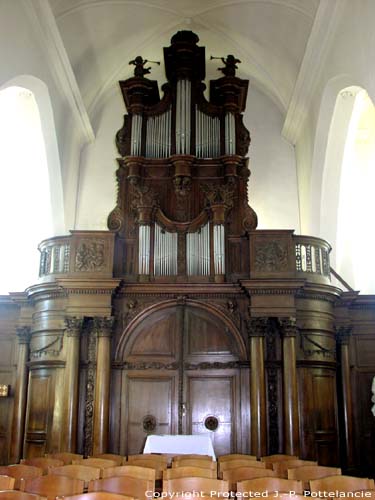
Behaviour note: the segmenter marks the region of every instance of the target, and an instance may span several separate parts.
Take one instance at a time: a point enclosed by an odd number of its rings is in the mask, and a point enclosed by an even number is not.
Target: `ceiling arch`
[[[167,0],[50,0],[50,4],[88,112],[92,118],[120,80],[132,76],[132,69],[127,62],[139,53],[148,59],[162,60],[162,46],[167,46],[172,35],[179,29],[190,29],[198,34],[201,45],[206,47],[207,54],[222,56],[232,52],[242,60],[238,76],[250,79],[256,86],[273,100],[285,115],[290,101],[320,0],[207,0],[203,3],[199,0],[174,0],[173,4]],[[215,64],[207,61],[207,78],[217,77]],[[160,68],[153,68],[152,77],[162,83],[166,80]]]

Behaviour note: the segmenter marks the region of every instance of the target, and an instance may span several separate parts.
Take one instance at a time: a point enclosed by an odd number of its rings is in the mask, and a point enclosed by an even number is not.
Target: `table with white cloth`
[[[194,454],[209,455],[216,461],[216,457],[214,451],[210,434],[201,434],[199,435],[149,435],[146,440],[143,453],[161,453],[170,455],[189,454]]]

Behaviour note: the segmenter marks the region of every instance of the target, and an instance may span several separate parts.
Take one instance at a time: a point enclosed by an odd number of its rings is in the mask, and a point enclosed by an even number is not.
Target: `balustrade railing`
[[[265,231],[259,230],[252,233],[253,256],[250,261],[250,276],[255,278],[262,277],[300,277],[308,281],[330,285],[331,279],[329,254],[332,249],[326,241],[316,237],[293,235],[291,231]],[[68,277],[76,275],[112,276],[113,264],[114,234],[106,231],[72,231],[72,235],[52,238],[42,241],[39,246],[40,256],[39,278],[43,281],[59,277]],[[195,242],[200,250],[197,254],[190,232],[187,237],[186,244],[187,275],[197,274],[209,276],[210,270],[210,261],[208,224],[198,235],[200,239]],[[178,264],[177,259],[177,239],[173,245],[169,242],[165,250],[172,251],[176,261],[170,271],[162,272],[159,261],[163,256],[158,254],[164,249],[159,242],[160,237],[153,246],[155,253],[153,269],[155,276],[168,275],[177,275]],[[214,257],[224,249],[223,236],[219,239],[215,232],[214,237],[215,248],[213,253]],[[192,257],[202,260],[202,267],[198,271],[192,267]],[[223,253],[220,270],[215,269],[215,273],[224,272],[224,263],[225,259]]]
[[[45,240],[39,244],[40,258],[39,278],[42,278],[51,274],[68,274],[70,270],[70,255],[71,247],[70,236],[65,236],[63,237],[58,237]]]
[[[112,277],[113,269],[113,259],[114,233],[107,231],[71,231],[71,235],[50,238],[41,242],[38,247],[40,254],[39,279],[42,281],[48,281],[55,278],[62,278],[76,276],[84,276],[91,275],[99,277]]]
[[[293,238],[295,245],[296,269],[297,274],[303,274],[308,279],[313,276],[324,280],[330,282],[330,265],[329,254],[331,250],[330,246],[326,241],[319,238],[307,236],[301,236],[295,235]]]

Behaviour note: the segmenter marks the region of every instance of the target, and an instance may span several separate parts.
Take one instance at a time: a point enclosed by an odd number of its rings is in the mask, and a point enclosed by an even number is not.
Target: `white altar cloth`
[[[143,453],[150,453],[181,454],[199,454],[212,456],[213,460],[217,460],[216,459],[211,439],[210,434],[202,434],[200,435],[149,435],[146,440]]]

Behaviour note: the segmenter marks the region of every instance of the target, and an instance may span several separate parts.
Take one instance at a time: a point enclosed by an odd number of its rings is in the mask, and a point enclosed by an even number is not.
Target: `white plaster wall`
[[[252,138],[250,150],[250,168],[252,172],[250,179],[250,203],[258,215],[260,228],[289,228],[299,231],[297,187],[294,154],[294,149],[281,137],[282,117],[276,105],[258,90],[251,87],[249,93],[245,122],[250,131]],[[87,146],[81,156],[81,163],[76,228],[85,229],[106,229],[107,216],[115,206],[116,194],[115,172],[117,165],[115,160],[118,155],[114,143],[115,134],[123,123],[124,106],[119,90],[109,98],[97,123],[97,135],[95,143]]]
[[[375,34],[373,23],[375,16],[375,2],[371,0],[341,0],[338,25],[325,62],[319,69],[319,80],[310,104],[308,112],[308,117],[302,129],[296,148],[298,171],[302,231],[312,233],[318,236],[322,236],[320,224],[321,216],[321,198],[324,160],[330,123],[337,94],[343,87],[358,86],[364,88],[368,93],[371,99],[375,102],[375,73],[373,69],[373,63],[375,51]]]
[[[119,88],[118,91],[112,93],[96,122],[97,129],[95,142],[86,146],[83,150],[81,155],[77,215],[75,229],[107,229],[107,217],[116,204],[117,188],[115,175],[118,165],[116,159],[119,155],[115,145],[115,134],[123,126],[123,116],[126,112]]]
[[[22,85],[24,81],[26,86],[35,93],[44,126],[47,122],[49,130],[42,130],[48,142],[53,135],[54,146],[53,154],[47,154],[51,176],[52,190],[58,192],[52,201],[54,216],[54,234],[64,234],[74,226],[80,153],[82,145],[82,134],[77,130],[67,102],[54,69],[48,62],[47,53],[48,48],[43,45],[43,40],[37,27],[33,22],[26,2],[22,0],[1,0],[0,29],[0,88],[15,84]],[[46,87],[51,109],[50,115],[46,116],[43,112],[44,103],[38,100],[38,89],[43,83]],[[41,85],[27,86],[27,81],[41,80]],[[20,137],[20,147],[22,147],[22,137]],[[51,148],[51,144],[47,144],[47,149]]]
[[[246,112],[244,121],[251,134],[251,143],[249,151],[251,176],[249,183],[249,196],[250,204],[258,214],[258,229],[295,229],[296,233],[300,232],[297,181],[294,147],[281,136],[283,117],[279,110],[273,102],[258,90],[250,86]]]

